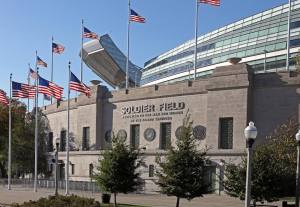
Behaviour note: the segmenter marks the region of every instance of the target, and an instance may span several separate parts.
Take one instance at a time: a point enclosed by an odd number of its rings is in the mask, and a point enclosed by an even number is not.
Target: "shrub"
[[[48,198],[41,198],[37,201],[33,201],[25,202],[22,204],[13,203],[11,206],[14,207],[54,207],[58,206],[63,207],[100,207],[100,203],[94,199],[92,198],[81,197],[72,194],[72,195],[67,196],[61,195],[55,196],[49,195]]]

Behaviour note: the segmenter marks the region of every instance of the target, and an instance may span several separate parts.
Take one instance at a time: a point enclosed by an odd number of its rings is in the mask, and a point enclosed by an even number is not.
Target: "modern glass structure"
[[[108,34],[107,34],[100,37],[99,40],[92,40],[88,42],[83,45],[83,60],[90,69],[107,83],[114,88],[124,88],[126,84],[126,57],[117,47],[109,36]],[[129,66],[128,70],[129,76],[129,84],[132,88],[136,85],[140,85],[141,76],[142,72],[141,73],[141,68],[133,64],[129,60]]]
[[[235,22],[198,37],[197,54],[197,79],[207,78],[212,72],[215,67],[228,65],[227,59],[233,57],[238,57],[242,58],[242,62],[251,65],[257,73],[263,72],[264,66],[265,50],[267,54],[267,72],[273,72],[286,69],[286,53],[287,39],[288,17],[289,4],[284,4]],[[189,78],[189,72],[193,67],[191,63],[194,62],[194,48],[195,40],[192,39],[146,62],[142,74],[141,85],[166,84],[184,80]],[[292,1],[291,25],[290,26],[291,33],[290,50],[290,70],[295,70],[295,64],[294,55],[300,48],[300,0]],[[190,73],[193,74],[193,69]]]

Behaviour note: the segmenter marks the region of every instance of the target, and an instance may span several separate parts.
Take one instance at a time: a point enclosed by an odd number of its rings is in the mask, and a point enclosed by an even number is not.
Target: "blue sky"
[[[84,19],[86,27],[100,36],[109,33],[118,47],[126,54],[128,9],[126,0],[91,0],[87,1],[73,0],[0,0],[0,26],[1,30],[0,47],[0,88],[9,93],[9,74],[13,72],[13,81],[26,83],[29,62],[34,69],[35,59],[35,51],[38,50],[38,56],[48,64],[48,68],[40,67],[40,73],[43,78],[50,80],[51,50],[51,36],[54,36],[54,42],[65,46],[65,52],[60,55],[54,53],[54,83],[66,88],[63,96],[67,97],[68,77],[68,62],[71,61],[71,69],[79,78],[80,70],[80,58],[78,54],[81,47],[81,19]],[[135,64],[142,67],[146,61],[187,41],[194,38],[195,6],[195,0],[131,0],[131,8],[145,18],[148,23],[144,24],[132,22],[130,28],[130,60]],[[288,2],[288,0],[221,0],[221,6],[217,7],[204,4],[199,4],[199,17],[198,34],[200,35],[254,14]],[[90,80],[100,79],[84,64],[83,80],[88,86]],[[75,92],[71,92],[71,97],[75,97]],[[85,43],[91,39],[85,39]]]

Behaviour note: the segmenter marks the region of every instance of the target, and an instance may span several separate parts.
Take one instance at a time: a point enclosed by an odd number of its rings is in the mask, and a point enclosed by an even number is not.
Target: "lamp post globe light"
[[[55,155],[55,196],[59,195],[58,194],[58,154],[60,139],[57,134],[57,137],[55,139],[56,146]]]
[[[296,139],[298,144],[297,151],[298,149],[297,160],[297,170],[296,177],[297,175],[296,184],[296,199],[295,203],[296,205],[294,206],[299,207],[299,190],[300,178],[299,173],[300,175],[300,162],[299,164],[300,160],[300,129],[296,135]]]
[[[255,139],[257,136],[257,129],[252,121],[250,121],[249,126],[246,127],[244,131],[247,142],[247,148],[248,154],[247,161],[247,165],[246,184],[246,192],[245,197],[246,195],[245,203],[245,207],[250,207],[251,197],[251,165],[252,151],[252,147],[255,141]]]

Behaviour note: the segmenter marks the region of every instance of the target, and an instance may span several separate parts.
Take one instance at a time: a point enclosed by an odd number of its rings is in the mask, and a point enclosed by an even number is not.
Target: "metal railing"
[[[94,193],[102,193],[100,187],[96,186],[94,182],[76,181],[69,181],[69,190],[80,191],[84,191]],[[14,186],[20,186],[26,188],[33,188],[34,186],[34,179],[11,179],[11,185]],[[43,179],[39,179],[38,182],[38,188],[54,189],[55,187],[55,181],[53,180]],[[66,181],[64,180],[59,180],[58,183],[58,189],[65,189],[66,185]],[[8,184],[8,180],[6,179],[2,179],[2,183],[3,187],[7,186]]]

